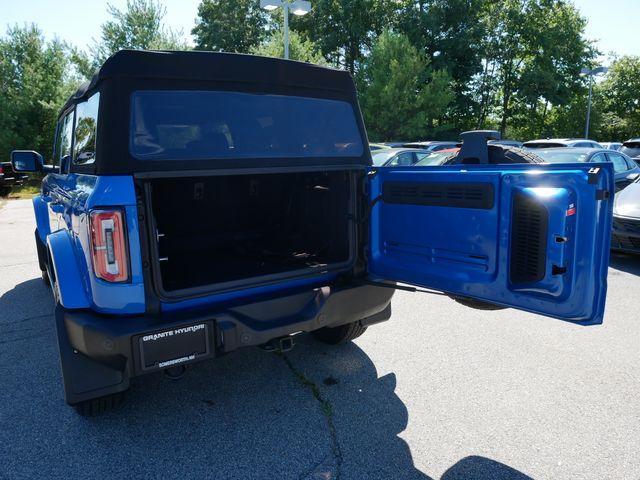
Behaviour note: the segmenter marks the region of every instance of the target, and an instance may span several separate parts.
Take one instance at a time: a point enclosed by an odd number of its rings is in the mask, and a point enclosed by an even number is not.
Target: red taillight
[[[110,282],[125,282],[129,280],[129,269],[128,254],[125,236],[125,226],[123,213],[117,210],[110,211],[104,210],[93,210],[90,215],[90,234],[94,272],[97,277]]]

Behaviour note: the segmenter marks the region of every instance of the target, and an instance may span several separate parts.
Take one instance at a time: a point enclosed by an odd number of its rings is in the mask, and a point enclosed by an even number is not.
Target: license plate
[[[209,325],[204,323],[187,326],[183,326],[139,336],[139,342],[141,365],[143,370],[168,368],[174,366],[194,361],[209,354],[209,337],[208,333]]]

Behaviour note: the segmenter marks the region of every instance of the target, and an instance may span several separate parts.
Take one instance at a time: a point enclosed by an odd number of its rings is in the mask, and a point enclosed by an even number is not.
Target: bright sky
[[[106,10],[107,1],[103,0],[0,0],[0,34],[9,24],[35,22],[44,32],[48,39],[56,36],[79,47],[84,47],[99,36],[99,27],[108,18]],[[610,52],[620,54],[640,55],[640,30],[637,25],[640,14],[640,0],[573,0],[576,5],[588,20],[587,36],[597,41],[598,48],[606,55]],[[191,39],[190,32],[195,22],[199,0],[164,0],[167,10],[166,22],[171,28],[181,29],[187,38]],[[110,0],[119,9],[126,5],[126,0]]]

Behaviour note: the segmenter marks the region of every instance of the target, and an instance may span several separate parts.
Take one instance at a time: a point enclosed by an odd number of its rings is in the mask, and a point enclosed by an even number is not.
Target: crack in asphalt
[[[340,479],[341,468],[343,461],[342,453],[339,442],[335,425],[333,419],[333,408],[329,400],[324,397],[316,383],[311,380],[301,371],[295,367],[290,359],[283,353],[279,352],[278,354],[283,360],[302,386],[309,389],[318,403],[319,403],[320,409],[326,420],[331,442],[331,453],[336,465],[336,469],[335,480]],[[320,465],[325,462],[327,455],[321,461],[302,474],[299,478],[302,479],[309,475]]]

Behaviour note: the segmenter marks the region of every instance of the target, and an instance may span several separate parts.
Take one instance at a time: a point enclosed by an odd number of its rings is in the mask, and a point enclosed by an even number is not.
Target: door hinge
[[[596,189],[596,200],[605,200],[610,198],[610,192],[607,190],[598,189],[597,191]]]

